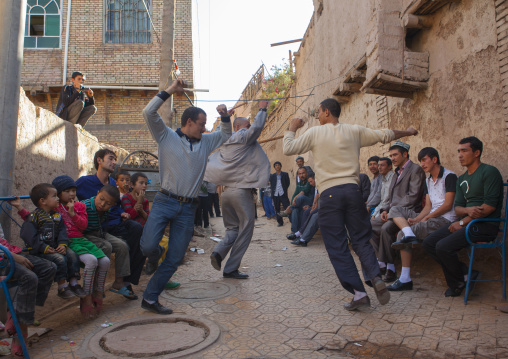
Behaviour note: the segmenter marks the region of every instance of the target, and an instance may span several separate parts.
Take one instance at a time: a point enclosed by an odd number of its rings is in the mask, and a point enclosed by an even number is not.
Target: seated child
[[[125,241],[106,232],[102,229],[102,224],[107,221],[109,211],[119,200],[120,192],[114,185],[107,184],[102,187],[96,196],[90,198],[83,201],[86,206],[88,218],[88,225],[84,233],[85,238],[92,242],[106,254],[109,258],[114,251],[115,255],[115,280],[110,291],[122,295],[128,299],[133,300],[137,299],[131,288],[130,283],[124,283],[124,277],[130,276],[130,263],[129,246]]]
[[[122,198],[129,192],[131,180],[130,174],[127,171],[123,170],[118,170],[118,172],[116,173],[114,178],[116,182],[117,186],[120,192],[120,199],[124,199]]]
[[[27,326],[34,323],[35,306],[43,306],[46,300],[55,275],[57,271],[56,265],[49,261],[33,255],[23,254],[21,248],[12,245],[3,238],[0,238],[0,244],[7,248],[11,252],[15,262],[15,270],[11,279],[17,282],[17,286],[10,290],[11,296],[19,324],[21,328],[23,337],[27,338],[28,330]],[[22,349],[16,336],[11,345],[11,354],[16,357],[23,357]],[[16,332],[10,311],[8,313],[5,329],[10,336],[15,335]],[[0,275],[5,276],[10,272],[10,264],[0,268]],[[0,226],[0,231],[4,236]]]
[[[131,218],[139,223],[144,226],[148,217],[149,211],[149,203],[145,196],[145,192],[148,184],[148,180],[147,176],[142,173],[138,172],[131,177],[131,181],[132,191],[124,195],[122,199],[122,206],[125,211],[129,214]]]
[[[27,247],[29,254],[46,259],[56,264],[57,270],[54,280],[58,283],[58,296],[64,299],[68,299],[77,296],[83,296],[84,292],[78,284],[80,276],[80,266],[79,259],[75,252],[68,248],[69,240],[65,225],[60,214],[56,210],[59,205],[59,201],[56,188],[53,185],[46,183],[35,185],[30,192],[30,197],[32,201],[37,208],[29,215],[27,220],[22,224],[20,235]],[[66,279],[68,280],[70,285],[66,284]]]
[[[56,189],[60,202],[58,209],[66,226],[68,235],[70,241],[69,246],[79,257],[80,261],[84,264],[83,281],[84,290],[82,289],[85,295],[80,301],[80,310],[82,315],[86,318],[91,318],[95,316],[93,312],[95,307],[96,314],[99,314],[102,308],[105,282],[108,270],[110,266],[110,260],[101,249],[84,237],[82,232],[88,227],[88,220],[86,204],[76,201],[76,185],[73,179],[67,175],[62,175],[55,178],[52,182]]]

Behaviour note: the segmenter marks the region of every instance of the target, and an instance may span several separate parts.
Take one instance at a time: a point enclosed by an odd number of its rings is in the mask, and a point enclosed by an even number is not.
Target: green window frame
[[[27,7],[24,34],[24,48],[30,49],[48,49],[61,47],[61,31],[62,27],[61,4],[62,0],[27,0]]]

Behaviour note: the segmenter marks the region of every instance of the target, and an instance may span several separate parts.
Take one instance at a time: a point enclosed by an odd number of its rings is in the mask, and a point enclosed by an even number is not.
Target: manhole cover
[[[221,333],[218,326],[209,320],[182,315],[161,318],[159,317],[147,319],[133,319],[120,322],[97,333],[90,339],[90,348],[100,359],[125,358],[158,358],[162,359],[177,358],[195,353],[202,350],[215,342]]]
[[[232,284],[224,282],[216,282],[194,281],[195,282],[184,283],[178,290],[164,291],[161,296],[169,300],[185,302],[190,301],[212,300],[229,296],[236,291],[236,287]]]

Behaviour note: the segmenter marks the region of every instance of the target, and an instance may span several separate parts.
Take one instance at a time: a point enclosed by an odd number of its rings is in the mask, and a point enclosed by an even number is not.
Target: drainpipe
[[[19,103],[21,72],[23,57],[23,47],[26,10],[26,0],[2,0],[0,4],[0,13],[2,17],[0,24],[0,65],[0,160],[0,197],[10,196],[13,192],[14,175]],[[10,220],[5,214],[1,212],[0,221],[5,232],[6,238],[10,238]]]
[[[70,24],[71,6],[72,0],[68,0],[67,18],[66,23],[66,36],[65,45],[64,62],[62,80],[62,86],[67,84],[66,83],[67,66],[68,60],[68,46],[69,42]]]

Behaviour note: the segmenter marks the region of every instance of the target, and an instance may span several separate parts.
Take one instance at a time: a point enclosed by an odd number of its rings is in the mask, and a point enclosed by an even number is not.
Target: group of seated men
[[[476,137],[466,137],[459,142],[458,153],[459,164],[467,169],[460,177],[441,165],[439,153],[434,147],[426,147],[420,150],[417,157],[419,165],[411,160],[409,155],[410,145],[400,141],[395,141],[389,149],[389,157],[372,156],[368,160],[368,168],[374,177],[371,182],[366,174],[361,174],[359,187],[366,203],[366,209],[371,216],[372,234],[371,243],[375,250],[384,281],[393,283],[386,288],[391,291],[413,290],[413,282],[410,275],[412,249],[421,246],[442,267],[448,287],[444,296],[453,297],[461,295],[467,281],[469,268],[458,259],[459,250],[468,246],[465,233],[467,224],[476,218],[500,218],[503,199],[503,180],[498,168],[480,162],[484,144]],[[318,195],[313,170],[304,165],[303,157],[297,157],[298,168],[297,185],[290,202],[287,193],[290,181],[287,173],[281,171],[280,161],[274,164],[275,172],[270,176],[271,191],[263,194],[270,196],[277,212],[282,204],[284,210],[276,215],[280,226],[284,225],[281,217],[289,217],[291,222],[291,232],[287,237],[295,245],[306,246],[318,229]],[[475,224],[469,236],[473,242],[490,241],[496,238],[499,227],[497,222],[480,222]],[[396,250],[400,252],[402,267],[399,275],[395,267]],[[471,269],[472,290],[481,273]]]

